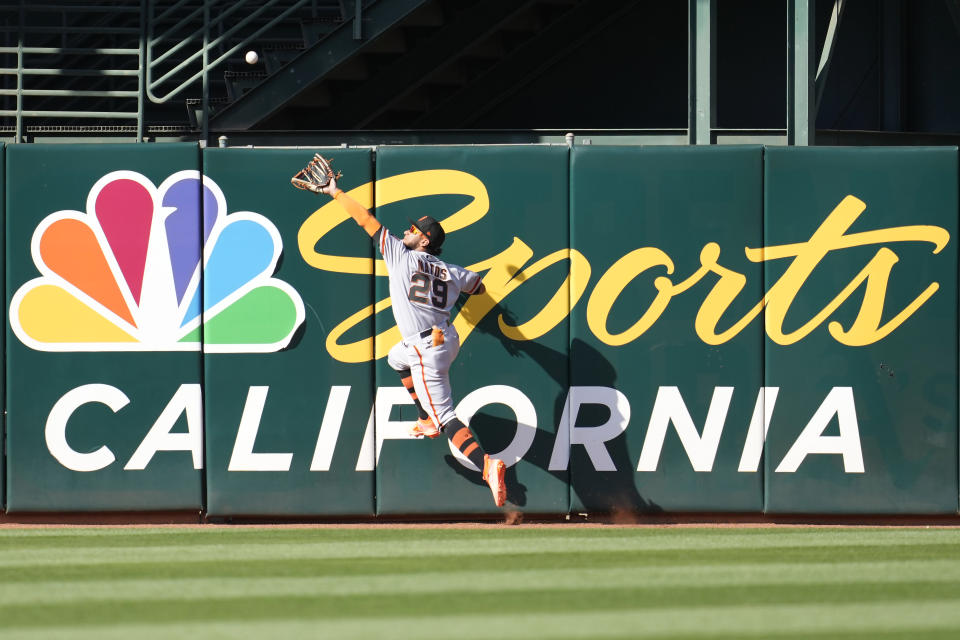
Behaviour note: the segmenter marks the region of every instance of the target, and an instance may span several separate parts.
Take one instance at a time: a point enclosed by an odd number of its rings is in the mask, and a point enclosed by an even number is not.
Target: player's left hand
[[[329,181],[326,186],[319,188],[319,192],[332,196],[338,191],[336,178],[332,171],[328,174],[330,177]]]

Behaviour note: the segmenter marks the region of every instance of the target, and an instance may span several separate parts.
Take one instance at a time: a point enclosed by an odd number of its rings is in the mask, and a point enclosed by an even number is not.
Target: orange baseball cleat
[[[482,475],[483,479],[487,482],[490,487],[495,503],[497,507],[502,507],[506,501],[505,470],[505,465],[502,460],[490,458],[487,454],[484,457],[484,467]]]
[[[431,438],[437,437],[441,432],[430,419],[419,419],[411,429],[410,431],[410,435],[416,438],[426,437]]]

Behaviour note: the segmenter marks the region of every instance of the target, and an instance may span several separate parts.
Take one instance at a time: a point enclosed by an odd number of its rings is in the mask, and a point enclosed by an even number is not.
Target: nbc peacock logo
[[[304,319],[304,305],[297,291],[287,283],[272,277],[283,248],[277,228],[264,216],[246,210],[227,214],[226,198],[216,183],[195,170],[176,172],[157,186],[144,176],[132,171],[114,171],[100,178],[88,192],[85,212],[66,210],[50,214],[36,227],[31,244],[32,259],[41,275],[23,284],[11,299],[10,322],[15,335],[28,347],[43,351],[190,351],[225,352],[271,352],[285,348]]]

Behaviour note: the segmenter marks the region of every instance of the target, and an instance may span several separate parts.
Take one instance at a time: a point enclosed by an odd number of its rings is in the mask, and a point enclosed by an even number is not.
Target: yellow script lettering
[[[672,298],[685,293],[710,273],[719,277],[705,296],[694,321],[695,333],[704,342],[715,346],[731,340],[764,311],[766,333],[776,344],[789,345],[803,339],[830,317],[856,291],[863,288],[863,298],[856,317],[847,330],[834,320],[827,325],[830,335],[843,345],[860,346],[874,343],[896,330],[940,289],[937,282],[930,283],[906,306],[884,324],[882,320],[890,274],[899,257],[890,247],[881,246],[861,271],[822,309],[793,332],[784,329],[785,316],[809,276],[830,252],[856,247],[904,242],[930,242],[936,255],[948,244],[951,235],[942,227],[919,225],[904,226],[847,234],[848,230],[866,208],[866,203],[849,194],[836,207],[806,242],[745,249],[747,259],[755,263],[792,258],[784,273],[748,312],[725,329],[718,328],[722,317],[747,286],[747,276],[719,265],[720,247],[715,241],[705,244],[699,256],[700,267],[687,278],[675,284],[669,277],[675,271],[671,257],[656,247],[637,248],[614,262],[597,282],[587,301],[587,326],[600,341],[611,346],[622,346],[640,337],[658,321]],[[469,297],[453,322],[464,342],[485,316],[522,285],[551,266],[569,261],[568,276],[542,309],[524,323],[498,316],[499,330],[510,340],[531,340],[543,336],[563,321],[585,292],[591,276],[591,264],[577,249],[559,249],[523,268],[533,257],[533,250],[516,236],[503,252],[467,267],[484,275],[485,293]],[[398,175],[355,188],[347,193],[364,206],[382,205],[420,196],[451,194],[472,196],[471,202],[442,221],[447,234],[480,220],[489,210],[489,197],[482,182],[468,173],[450,170],[429,170]],[[321,253],[315,247],[333,229],[350,216],[333,200],[310,215],[299,230],[298,243],[303,260],[315,268],[335,273],[386,276],[383,260]],[[356,311],[333,328],[326,340],[327,351],[338,361],[356,363],[384,357],[401,336],[396,326],[348,344],[340,342],[350,330],[391,306],[389,297]],[[623,332],[612,334],[608,328],[610,311],[630,282],[649,270],[662,268],[667,274],[654,278],[655,297],[637,320]]]
[[[807,242],[745,250],[748,259],[757,262],[790,257],[794,258],[789,267],[766,294],[765,328],[770,339],[781,345],[792,344],[807,336],[839,307],[865,280],[868,284],[859,314],[850,330],[845,332],[835,323],[831,323],[830,335],[844,344],[861,346],[875,342],[897,328],[939,288],[939,283],[932,283],[912,302],[884,326],[880,325],[889,271],[897,260],[896,254],[888,248],[882,248],[861,272],[823,309],[797,330],[786,334],[783,329],[784,319],[794,299],[810,274],[829,252],[841,249],[875,244],[901,242],[927,242],[934,245],[933,254],[939,253],[949,241],[949,233],[940,227],[919,225],[896,227],[846,235],[846,231],[866,208],[866,203],[849,194],[837,206]]]

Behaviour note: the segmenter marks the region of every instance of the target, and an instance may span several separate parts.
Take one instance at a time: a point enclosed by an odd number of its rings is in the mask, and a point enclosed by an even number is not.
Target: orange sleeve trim
[[[338,190],[333,196],[349,214],[359,226],[361,226],[372,238],[382,226],[368,210],[350,197],[345,192]]]

